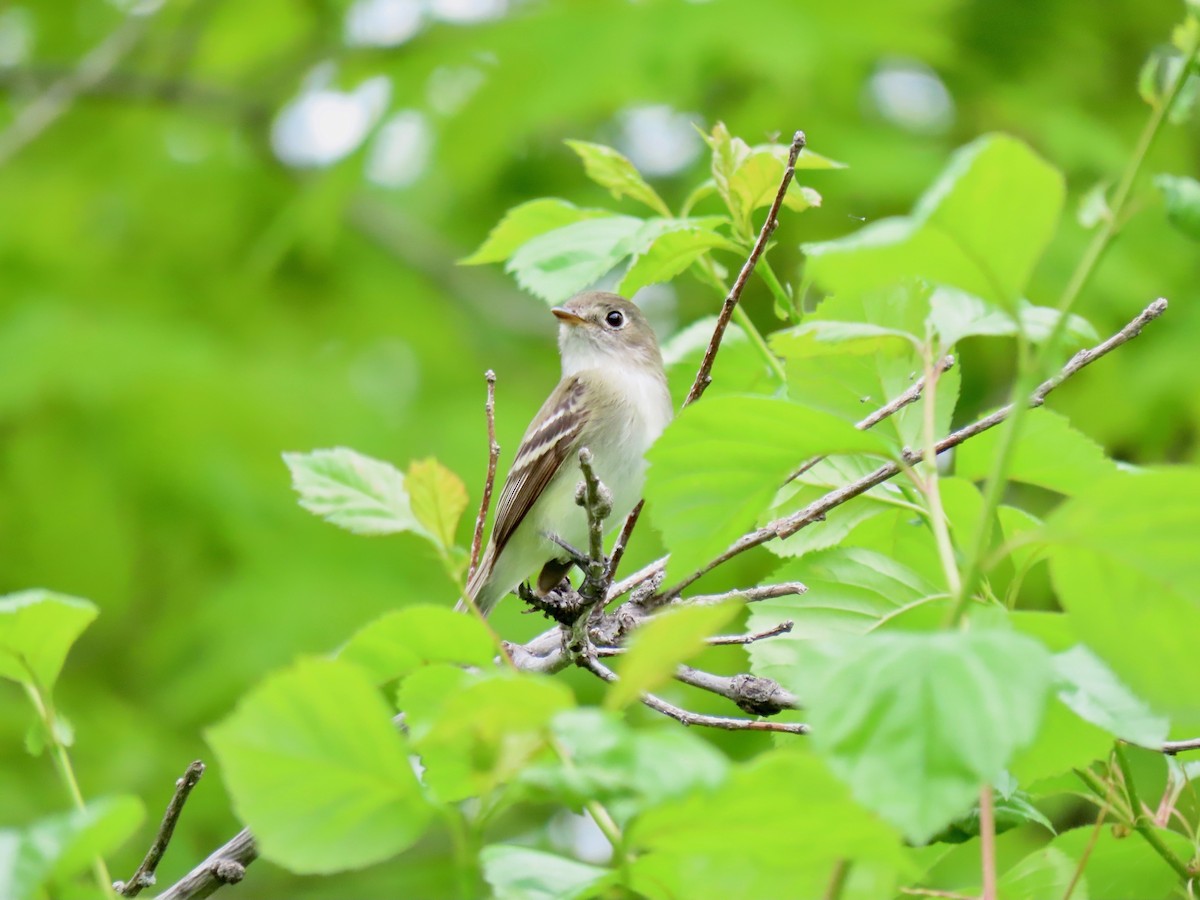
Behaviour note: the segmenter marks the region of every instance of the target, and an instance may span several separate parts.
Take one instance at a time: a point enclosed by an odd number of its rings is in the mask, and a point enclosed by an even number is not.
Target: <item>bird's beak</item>
[[[562,322],[571,326],[575,326],[585,323],[585,319],[566,309],[561,307],[554,307],[550,312]]]

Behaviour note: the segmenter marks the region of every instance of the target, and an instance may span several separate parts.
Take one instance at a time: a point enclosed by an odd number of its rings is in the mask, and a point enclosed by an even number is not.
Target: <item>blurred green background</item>
[[[1168,38],[1182,4],[1139,0],[933,0],[821,3],[790,0],[253,0],[40,0],[0,3],[0,593],[37,585],[94,599],[103,612],[68,660],[58,702],[76,728],[75,758],[86,795],[126,791],[144,796],[155,819],[174,780],[192,758],[208,756],[201,733],[265,672],[305,652],[326,652],[380,611],[413,601],[452,602],[453,592],[424,541],[412,536],[364,540],[327,525],[296,507],[280,452],[343,445],[401,464],[432,454],[463,475],[477,503],[485,457],[482,371],[497,370],[502,467],[557,374],[553,319],[500,270],[456,267],[510,205],[543,195],[608,204],[561,141],[566,137],[612,143],[632,158],[674,206],[705,173],[697,131],[721,119],[751,143],[804,128],[813,149],[850,164],[848,171],[804,174],[826,196],[823,208],[783,219],[775,271],[798,280],[798,242],[842,235],[879,216],[905,212],[955,147],[991,129],[1016,133],[1066,172],[1072,200],[1120,171],[1149,112],[1134,86],[1145,54]],[[1053,404],[1120,458],[1146,462],[1195,458],[1200,393],[1197,248],[1165,223],[1160,197],[1145,183],[1143,207],[1106,258],[1078,309],[1106,334],[1160,294],[1173,301],[1168,324],[1064,386]],[[48,761],[21,750],[31,717],[17,689],[0,690],[0,824],[16,824],[67,805]],[[446,882],[436,841],[396,863],[337,882],[298,881],[262,863],[254,868],[252,896],[382,896],[405,883],[413,896],[439,896]],[[213,771],[192,800],[160,877],[172,881],[238,827]],[[1008,372],[1005,346],[964,347],[964,417],[1003,398]],[[717,307],[712,291],[687,278],[642,297],[665,334]],[[1069,217],[1036,277],[1030,300],[1054,302],[1088,235]],[[1167,128],[1146,170],[1196,175],[1196,124]],[[541,624],[504,605],[496,624],[507,637],[531,633]],[[764,329],[775,327],[766,290],[753,283],[745,305]],[[113,864],[118,877],[131,871],[143,848],[133,845]],[[646,558],[658,548],[645,527],[633,554]]]

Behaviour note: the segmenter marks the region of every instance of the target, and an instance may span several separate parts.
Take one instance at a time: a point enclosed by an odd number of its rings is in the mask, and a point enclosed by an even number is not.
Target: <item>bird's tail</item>
[[[471,598],[482,614],[486,617],[499,599],[499,596],[493,596],[495,590],[488,583],[492,572],[494,557],[494,546],[490,541],[475,570],[469,579],[465,588],[466,595]],[[460,599],[455,608],[459,612],[469,612],[466,601]]]

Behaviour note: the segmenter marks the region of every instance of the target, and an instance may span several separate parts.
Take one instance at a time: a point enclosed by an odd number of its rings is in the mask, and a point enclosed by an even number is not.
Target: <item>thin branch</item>
[[[824,518],[828,512],[900,473],[905,466],[915,465],[924,457],[921,452],[905,450],[899,463],[890,462],[852,483],[830,492],[802,509],[743,536],[720,555],[667,590],[664,595],[670,599],[708,572],[741,553],[775,539],[783,539]],[[1161,316],[1167,310],[1168,302],[1161,298],[1152,303],[1120,331],[1095,347],[1079,351],[1060,371],[1037,387],[1027,401],[1029,407],[1041,406],[1049,394],[1066,380],[1093,362],[1138,336],[1146,325]],[[989,415],[951,434],[937,443],[934,449],[939,454],[1003,422],[1013,412],[1014,404],[1008,404]],[[665,557],[641,571],[654,571],[665,566]]]
[[[165,892],[157,896],[156,900],[191,900],[206,897],[222,886],[239,882],[244,877],[245,867],[258,858],[258,852],[252,833],[244,828]]]
[[[652,694],[646,693],[640,697],[643,704],[687,726],[699,726],[727,730],[762,731],[795,734],[800,735],[809,733],[809,726],[801,723],[786,723],[699,714],[678,707]],[[595,657],[581,660],[580,665],[606,682],[612,683],[619,680],[617,675]]]
[[[143,888],[155,885],[155,872],[168,847],[178,820],[189,795],[204,773],[206,767],[202,761],[196,760],[189,765],[182,777],[177,780],[174,793],[166,808],[157,833],[145,857],[128,881],[114,883],[113,888],[120,895],[126,897],[135,897]]]
[[[802,709],[802,704],[797,697],[772,679],[746,674],[730,676],[720,676],[687,666],[680,665],[674,678],[682,683],[728,699],[744,712],[758,716],[773,716],[783,711]]]
[[[786,620],[770,628],[752,633],[740,635],[722,635],[709,637],[706,641],[709,645],[744,645],[772,637],[791,632],[794,625],[793,621]]]
[[[865,431],[915,402],[922,396],[926,383],[926,378],[923,374],[910,388],[870,414],[855,424],[856,429]],[[809,470],[826,457],[816,456],[805,462],[786,479],[788,483]],[[937,376],[953,368],[956,361],[953,355],[947,355],[937,362]]]
[[[7,129],[0,136],[0,166],[5,164],[22,149],[37,138],[67,112],[77,97],[104,79],[133,48],[146,31],[152,15],[129,15],[113,32],[84,56],[78,65],[52,84],[19,111]]]
[[[575,500],[587,513],[589,545],[587,561],[583,564],[584,578],[578,592],[582,602],[579,615],[569,624],[564,642],[566,651],[570,659],[577,662],[592,655],[592,644],[589,631],[593,611],[604,603],[607,593],[609,568],[604,557],[604,522],[612,512],[612,496],[607,487],[601,483],[593,467],[593,458],[589,449],[585,447],[579,450],[579,463],[584,479],[577,487]]]
[[[495,424],[495,392],[496,376],[493,370],[488,369],[485,375],[487,386],[487,397],[485,405],[489,451],[487,473],[478,514],[476,519],[470,553],[470,562],[467,581],[474,573],[478,566],[482,545],[485,522],[491,502],[500,450],[496,435]]]
[[[744,589],[737,589],[717,594],[697,595],[676,600],[677,604],[693,606],[710,606],[732,601],[750,603],[787,596],[804,594],[809,589],[801,582],[784,582],[784,583],[765,585]]]
[[[778,214],[787,191],[793,178],[797,159],[806,142],[803,131],[796,131],[790,147],[786,166],[777,192],[752,250],[730,290],[721,309],[712,335],[693,383],[683,404],[684,408],[700,398],[711,382],[711,371],[725,331],[746,285],[766,247],[768,241],[778,224]]]
[[[1182,752],[1200,750],[1200,738],[1194,738],[1190,739],[1165,742],[1161,748],[1161,752],[1172,756]]]
[[[639,500],[627,517],[619,534],[613,549],[608,566],[607,578],[610,583],[614,577],[644,506],[644,500]]]
[[[985,783],[980,792],[980,830],[982,879],[983,883],[982,900],[997,900],[996,867],[996,835],[994,798],[992,786]]]

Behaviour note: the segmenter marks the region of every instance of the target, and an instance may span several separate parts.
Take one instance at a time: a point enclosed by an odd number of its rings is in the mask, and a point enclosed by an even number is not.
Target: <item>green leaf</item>
[[[799,359],[807,357],[849,353],[856,354],[870,354],[906,349],[919,343],[914,336],[905,332],[864,322],[813,320],[772,334],[770,340],[771,347],[778,354],[788,359]]]
[[[551,304],[561,302],[600,279],[629,255],[648,243],[663,227],[632,216],[612,216],[573,223],[538,236],[521,246],[509,260],[506,270],[513,274],[522,287]]]
[[[586,175],[593,181],[609,190],[616,200],[627,196],[647,206],[660,215],[670,217],[670,210],[659,196],[644,180],[633,164],[623,155],[611,147],[577,140],[564,141],[583,161]]]
[[[1033,805],[1028,794],[1022,791],[1015,791],[1007,797],[993,789],[993,823],[996,833],[1000,834],[1020,826],[1032,823],[1040,825],[1052,833],[1056,832],[1050,820]],[[961,843],[980,836],[981,830],[981,815],[978,804],[965,816],[956,820],[945,830],[932,840],[944,843]]]
[[[89,802],[81,809],[45,817],[25,827],[0,829],[0,896],[10,900],[34,900],[41,897],[65,895],[59,891],[49,895],[45,890],[48,883],[64,881],[88,868],[97,856],[106,856],[122,845],[137,829],[144,818],[144,807],[138,798],[132,796],[101,797]]]
[[[1007,475],[1011,480],[1036,485],[1068,496],[1088,492],[1096,482],[1112,475],[1117,471],[1116,463],[1107,456],[1099,445],[1073,428],[1064,416],[1043,407],[1029,412],[1025,417],[1023,427],[1010,459]],[[992,429],[959,446],[956,457],[956,471],[959,476],[976,482],[989,477],[1003,429]]]
[[[615,214],[607,210],[579,208],[564,200],[553,198],[541,198],[518,205],[510,209],[490,233],[482,245],[471,255],[459,261],[460,265],[475,265],[505,261],[521,246],[533,238],[566,225],[589,219],[607,217]]]
[[[1068,855],[1077,866],[1082,864],[1088,891],[1085,900],[1128,900],[1135,897],[1162,898],[1178,896],[1179,878],[1148,843],[1133,836],[1118,836],[1108,826],[1096,830],[1089,826],[1078,828],[1056,837],[1049,846]],[[1177,855],[1186,860],[1196,852],[1187,837],[1174,831],[1159,830],[1158,835]],[[1072,893],[1072,900],[1083,900]]]
[[[791,619],[795,625],[790,633],[750,645],[751,659],[770,652],[773,646],[795,640],[820,640],[862,634],[877,627],[884,618],[936,592],[937,587],[901,563],[872,549],[839,547],[817,552],[781,567],[773,573],[770,580],[781,582],[800,580],[809,588],[803,596],[758,601],[750,608],[750,627],[756,630],[764,629],[784,619]]]
[[[433,458],[415,461],[409,467],[406,483],[412,513],[427,534],[431,535],[442,548],[449,549],[455,545],[455,534],[459,520],[468,503],[467,489],[458,475]]]
[[[939,287],[931,294],[929,322],[940,337],[939,353],[945,353],[963,339],[975,336],[1015,336],[1020,328],[1031,341],[1038,343],[1048,338],[1055,326],[1060,313],[1052,308],[1034,306],[1024,301],[1018,303],[1016,320],[1009,312],[996,308],[982,299],[953,288]],[[1098,336],[1090,324],[1079,316],[1071,315],[1068,320],[1067,334],[1077,341],[1097,340]]]
[[[1168,736],[1169,720],[1152,712],[1146,703],[1131,692],[1094,653],[1081,644],[1054,656],[1054,667],[1060,683],[1058,697],[1080,717],[1124,740],[1147,747],[1159,746]]]
[[[1167,218],[1177,229],[1192,239],[1200,240],[1200,181],[1190,177],[1161,174],[1154,178],[1154,184],[1163,194],[1166,206]]]
[[[631,727],[620,714],[593,708],[564,710],[555,716],[550,726],[569,759],[556,758],[523,768],[518,778],[536,803],[551,799],[581,809],[586,800],[601,800],[618,823],[628,822],[636,814],[701,787],[716,787],[724,780],[729,766],[725,757],[699,734],[668,724],[649,729]]]
[[[1015,309],[1035,264],[1053,234],[1066,192],[1061,174],[1035,154],[1023,143],[1006,135],[988,135],[957,151],[944,171],[917,203],[910,217],[880,220],[845,238],[803,246],[808,258],[808,275],[835,292],[857,292],[915,277],[959,288],[1011,310]]]
[[[617,876],[613,871],[526,847],[498,844],[485,847],[481,853],[484,876],[493,889],[496,900],[572,900],[595,897],[616,882]]]
[[[1113,739],[1111,734],[1082,719],[1056,696],[1048,705],[1044,719],[1033,742],[1015,755],[1008,768],[1021,784],[1033,786],[1039,782],[1069,772],[1073,769],[1088,766],[1095,760],[1106,758],[1111,751]]]
[[[996,782],[1016,750],[1030,744],[1037,733],[1052,680],[1049,656],[1038,642],[1011,632],[976,631],[950,633],[879,633],[859,639],[831,665],[818,686],[799,685],[809,696],[814,746],[826,756],[832,769],[850,784],[856,799],[902,829],[911,840],[924,841],[969,809],[981,785]]]
[[[98,608],[89,601],[41,589],[33,589],[0,597],[0,676],[34,687],[43,692],[51,691],[62,668],[66,656],[74,642],[98,614]]]
[[[1031,853],[1002,875],[996,886],[998,900],[1038,900],[1061,897],[1075,877],[1077,862],[1055,847],[1044,847]],[[1077,885],[1071,896],[1076,900],[1090,900],[1084,886]]]
[[[820,759],[796,752],[775,750],[735,769],[723,787],[662,804],[639,817],[626,831],[627,842],[638,853],[631,865],[632,889],[651,898],[685,897],[691,900],[724,900],[731,897],[819,897],[836,859],[867,859],[900,868],[903,864],[898,834],[877,818],[851,801],[846,787],[833,778]],[[737,852],[730,852],[730,840],[736,840]]]
[[[771,398],[725,396],[690,406],[672,423],[648,454],[650,465],[646,486],[647,508],[672,554],[670,569],[681,574],[692,571],[724,549],[751,524],[768,505],[786,476],[810,455],[844,452],[887,453],[888,445],[880,436],[860,431],[830,413]]]
[[[1047,520],[1043,537],[1055,545],[1049,561],[1053,583],[1079,637],[1101,656],[1120,680],[1154,709],[1183,721],[1200,719],[1200,696],[1192,689],[1195,666],[1195,635],[1200,633],[1200,568],[1196,564],[1196,549],[1200,544],[1200,469],[1181,468],[1122,473],[1097,481],[1058,508]]]
[[[457,613],[448,608],[429,606],[412,606],[386,613],[361,629],[337,652],[338,659],[354,663],[365,669],[376,684],[403,677],[430,663],[451,663],[483,667],[490,666],[497,651],[485,627],[476,618]]]
[[[705,646],[705,639],[729,623],[741,606],[736,603],[725,603],[709,606],[685,606],[669,609],[654,617],[635,632],[627,654],[622,658],[618,670],[621,679],[610,687],[604,705],[610,709],[620,709],[637,700],[642,693],[651,691],[671,679],[678,665],[695,655]]]
[[[740,253],[741,247],[712,230],[699,227],[690,227],[667,232],[659,236],[636,257],[617,288],[617,292],[628,297],[646,285],[669,281],[713,249],[722,249]]]
[[[423,833],[432,813],[408,760],[405,742],[391,722],[391,713],[365,674],[356,666],[337,660],[307,659],[272,674],[241,700],[235,711],[207,732],[237,813],[252,830],[264,856],[296,873],[326,873],[358,868],[385,860],[412,845]]]
[[[547,745],[551,721],[557,713],[574,706],[572,691],[561,683],[546,678],[499,673],[463,684],[454,692],[435,697],[427,686],[420,689],[420,704],[409,704],[411,676],[402,688],[401,699],[409,719],[413,724],[412,742],[425,767],[424,781],[443,803],[483,795],[514,778]]]
[[[284,453],[283,458],[292,474],[293,485],[302,507],[336,525],[357,534],[378,535],[410,531],[432,538],[413,513],[403,474],[391,464],[368,457],[346,448],[335,448],[302,453]]]

